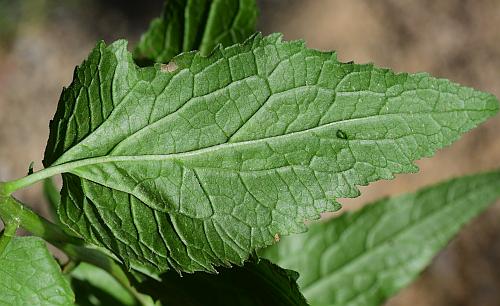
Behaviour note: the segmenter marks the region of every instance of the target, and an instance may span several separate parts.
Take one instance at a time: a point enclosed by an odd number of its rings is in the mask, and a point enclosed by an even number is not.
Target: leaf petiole
[[[16,191],[24,188],[34,184],[37,182],[61,173],[64,172],[64,164],[59,166],[46,168],[28,175],[24,177],[14,180],[0,183],[0,195],[9,196]]]
[[[83,245],[83,240],[76,237],[70,236],[64,232],[56,225],[32,211],[32,210],[21,203],[12,197],[0,196],[0,217],[7,224],[11,223],[11,220],[17,220],[19,226],[39,237],[57,246],[63,245],[69,243],[77,245]]]

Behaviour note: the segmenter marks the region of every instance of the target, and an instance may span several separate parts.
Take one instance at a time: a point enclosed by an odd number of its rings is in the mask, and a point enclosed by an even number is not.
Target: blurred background
[[[261,13],[259,30],[265,33],[282,32],[286,40],[303,38],[309,47],[325,50],[337,50],[341,61],[369,62],[398,71],[418,72],[423,71],[500,96],[500,0],[419,0],[350,0],[260,0]],[[31,161],[35,161],[35,170],[40,169],[44,148],[48,135],[48,123],[54,113],[62,87],[70,84],[74,67],[82,62],[99,38],[109,42],[119,38],[127,38],[132,48],[153,17],[160,16],[162,0],[147,1],[101,0],[0,0],[0,180],[8,180],[24,176]],[[446,305],[500,305],[500,203],[498,203],[466,227],[415,283],[390,300],[387,305],[439,306]],[[431,158],[419,161],[420,174],[400,175],[393,181],[383,181],[362,188],[362,196],[354,200],[344,200],[345,209],[352,209],[382,196],[412,191],[422,186],[456,176],[500,167],[499,115]],[[19,193],[18,197],[43,214],[44,202],[39,185]]]

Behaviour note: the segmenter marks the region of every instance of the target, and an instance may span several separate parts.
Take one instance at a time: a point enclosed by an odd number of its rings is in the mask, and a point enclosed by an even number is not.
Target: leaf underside
[[[284,238],[280,243],[266,250],[263,255],[281,266],[298,271],[301,276],[298,281],[302,291],[312,305],[325,305],[346,306],[359,305],[374,306],[378,305],[407,285],[429,264],[432,259],[457,233],[461,227],[500,197],[500,171],[461,178],[423,189],[418,192],[380,201],[367,206],[358,212],[345,214],[337,218],[311,225],[307,233]]]
[[[226,46],[242,42],[254,33],[257,19],[257,8],[254,0],[171,0],[167,2],[161,17],[153,20],[148,30],[143,35],[134,52],[134,58],[141,63],[150,63],[155,62],[166,63],[180,53],[199,49],[202,54],[207,55],[219,44]]]
[[[307,49],[301,41],[283,42],[280,35],[262,36],[256,35],[243,44],[216,50],[207,58],[193,52],[174,57],[175,69],[166,71],[158,64],[153,67],[137,68],[123,40],[107,46],[100,42],[81,66],[76,69],[73,83],[63,91],[51,129],[44,166],[64,166],[62,200],[59,212],[61,221],[89,242],[106,247],[134,269],[162,272],[172,267],[179,271],[215,271],[214,266],[240,264],[255,250],[274,243],[276,236],[305,231],[304,220],[318,218],[320,213],[340,209],[335,198],[356,197],[359,193],[356,186],[382,179],[392,179],[396,173],[417,172],[414,160],[431,155],[495,113],[498,107],[496,97],[423,74],[398,74],[366,64],[340,63],[334,53]]]
[[[7,305],[72,305],[74,301],[74,295],[66,279],[64,278],[58,265],[50,253],[42,239],[34,237],[15,237],[9,243],[0,255],[0,305]]]
[[[200,272],[181,276],[173,270],[163,275],[161,283],[151,279],[138,285],[138,289],[149,294],[164,305],[195,306],[231,306],[235,305],[244,306],[265,306],[269,305],[278,306],[304,306],[308,305],[298,288],[296,281],[298,276],[296,272],[283,269],[265,259],[258,260],[252,259],[244,263],[243,267],[222,268],[217,275]]]

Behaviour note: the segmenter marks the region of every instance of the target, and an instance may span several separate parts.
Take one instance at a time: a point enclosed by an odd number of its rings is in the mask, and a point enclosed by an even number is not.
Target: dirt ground
[[[417,72],[423,71],[492,93],[500,97],[500,0],[443,0],[439,1],[381,0],[377,1],[363,0],[261,0],[260,6],[262,10],[259,28],[263,33],[282,32],[286,39],[304,39],[309,47],[327,50],[337,50],[340,59],[359,63],[370,62],[399,71]],[[52,118],[62,87],[70,83],[74,66],[80,63],[99,38],[109,42],[118,38],[128,38],[132,47],[150,18],[160,13],[161,1],[150,1],[145,5],[135,1],[120,1],[46,0],[18,1],[0,0],[0,180],[11,179],[25,175],[31,161],[35,161],[35,170],[41,168],[41,161],[48,134],[48,121]],[[463,229],[460,234],[423,274],[415,283],[390,300],[387,305],[439,306],[444,305],[477,306],[500,305],[500,202]],[[421,169],[420,174],[400,175],[393,181],[383,181],[362,188],[362,196],[354,200],[342,201],[349,210],[381,196],[415,190],[419,187],[451,177],[500,167],[499,115],[433,157],[418,162]],[[44,210],[39,185],[17,194],[23,201],[31,203],[36,210]]]

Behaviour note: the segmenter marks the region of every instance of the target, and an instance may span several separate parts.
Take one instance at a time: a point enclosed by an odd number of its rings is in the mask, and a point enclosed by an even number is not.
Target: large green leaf
[[[459,178],[424,189],[418,192],[380,201],[367,206],[357,212],[344,214],[338,218],[312,225],[307,233],[284,238],[282,242],[266,250],[264,256],[287,268],[296,270],[300,272],[299,286],[312,305],[329,305],[348,306],[355,305],[376,306],[407,285],[428,265],[437,252],[442,249],[464,224],[484,210],[500,196],[500,171],[467,177]]]
[[[207,58],[193,52],[177,56],[168,67],[158,64],[153,67],[137,68],[123,40],[107,47],[101,42],[76,71],[72,85],[63,91],[51,130],[44,163],[50,173],[65,172],[60,215],[62,222],[88,241],[107,247],[126,263],[137,269],[163,271],[172,267],[181,271],[213,270],[216,265],[241,264],[253,250],[272,244],[276,236],[305,231],[304,220],[318,218],[321,212],[338,210],[337,198],[358,196],[357,186],[381,179],[390,179],[397,173],[418,171],[413,160],[431,155],[495,113],[498,107],[496,97],[423,74],[395,74],[389,70],[338,61],[334,53],[307,49],[301,41],[283,42],[278,34],[264,37],[257,35],[244,44],[218,50]]]
[[[257,261],[253,258],[240,267],[222,268],[217,275],[204,272],[199,272],[182,276],[172,270],[163,275],[161,283],[152,279],[138,285],[138,289],[149,294],[166,305],[173,306],[231,306],[235,305],[242,306],[265,306],[269,305],[278,306],[303,306],[308,305],[298,288],[296,281],[298,276],[296,272],[283,269],[265,259]]]
[[[180,53],[199,49],[202,54],[208,54],[219,44],[226,46],[242,42],[255,32],[257,16],[257,8],[255,0],[171,0],[167,2],[161,17],[153,20],[148,30],[142,37],[134,53],[134,57],[142,63],[147,62],[158,62],[165,63]]]
[[[58,305],[72,305],[74,301],[74,295],[70,288],[69,284],[63,276],[57,263],[48,250],[43,240],[35,237],[14,237],[0,254],[0,305],[45,305],[49,306]]]

